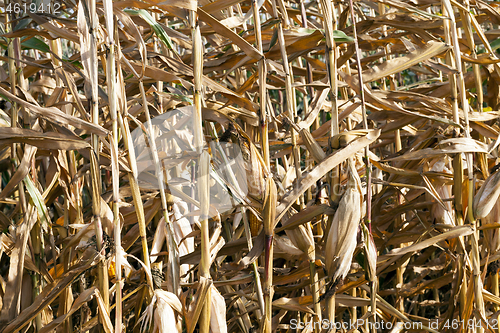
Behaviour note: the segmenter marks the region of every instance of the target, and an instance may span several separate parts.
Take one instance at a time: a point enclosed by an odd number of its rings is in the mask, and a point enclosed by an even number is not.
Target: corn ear
[[[378,257],[377,253],[377,249],[372,235],[369,231],[365,224],[366,223],[362,223],[362,233],[364,238],[363,243],[363,248],[365,255],[365,268],[367,279],[370,281],[374,281],[376,278],[376,273],[377,257]]]
[[[482,218],[488,215],[494,206],[497,202],[500,195],[500,173],[498,171],[488,177],[475,196],[473,204],[474,214],[475,218]]]
[[[251,235],[253,236],[257,236],[260,229],[262,225],[262,221],[259,220],[253,213],[249,212],[249,220]]]
[[[436,191],[436,193],[443,202],[444,203],[444,207],[439,203],[433,204],[431,210],[431,216],[436,223],[440,224],[455,225],[455,211],[453,208],[451,201],[446,201],[444,200],[452,198],[453,190],[453,186],[444,183],[438,180],[434,180],[432,183]],[[447,157],[443,157],[432,161],[432,166],[430,167],[430,171],[453,175],[453,171]],[[426,193],[427,200],[432,200],[432,196],[428,193]]]
[[[285,231],[289,238],[295,246],[301,250],[307,256],[309,260],[315,260],[315,245],[312,231],[310,225],[306,224],[307,225],[300,225],[296,228]]]
[[[353,163],[352,159],[349,159],[350,177],[347,189],[340,202],[334,217],[332,223],[328,236],[326,247],[326,268],[329,275],[334,283],[340,279],[345,278],[350,268],[353,255],[357,242],[356,237],[361,217],[361,203],[362,205],[361,183],[358,175]]]
[[[247,176],[248,194],[257,199],[263,199],[264,193],[266,186],[266,182],[264,176],[264,171],[261,163],[259,159],[263,159],[262,158],[256,148],[253,144],[249,144],[246,140],[241,140],[240,145],[243,154],[243,158],[245,162],[246,178]]]
[[[323,161],[327,156],[321,147],[317,142],[309,131],[305,129],[303,129],[299,132],[303,141],[314,160],[315,162],[319,163]]]
[[[211,292],[211,306],[210,327],[212,332],[227,333],[226,310],[226,306],[224,298],[214,285],[210,286]]]
[[[181,322],[176,313],[182,313],[182,304],[176,295],[170,292],[159,289],[155,289],[152,300],[141,317],[142,324],[141,325],[141,331],[145,333],[154,315],[154,327],[153,332],[163,333],[172,332],[182,332]]]
[[[484,235],[486,243],[486,248],[488,249],[488,253],[493,254],[500,250],[500,231],[497,227],[493,229],[487,229],[483,230]],[[481,219],[483,225],[491,224],[500,222],[500,202],[496,201],[495,205],[493,207],[487,216]]]
[[[266,184],[266,190],[264,199],[263,214],[264,221],[263,222],[264,227],[264,231],[266,235],[273,235],[273,231],[276,217],[277,197],[277,192],[276,185],[272,177],[267,177]]]
[[[181,332],[179,325],[180,321],[178,321],[174,310],[179,313],[182,313],[182,306],[179,300],[175,294],[159,289],[155,291],[156,302],[156,308],[154,320],[154,332],[158,328],[158,333],[175,332]]]

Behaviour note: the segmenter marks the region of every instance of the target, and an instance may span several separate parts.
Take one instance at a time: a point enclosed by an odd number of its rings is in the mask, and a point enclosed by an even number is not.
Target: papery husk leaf
[[[342,197],[332,222],[325,247],[326,269],[333,282],[345,278],[350,269],[353,255],[357,244],[357,233],[361,217],[361,206],[362,202],[361,183],[358,175],[352,161],[349,161],[350,178],[346,191]]]
[[[500,172],[496,172],[488,177],[474,197],[473,210],[474,208],[474,216],[477,218],[482,218],[488,215],[493,208],[493,207],[497,202],[500,195]]]
[[[224,298],[214,285],[210,286],[211,292],[210,291],[212,305],[211,306],[210,327],[212,332],[227,333],[226,308],[226,304]]]
[[[266,181],[266,190],[264,198],[263,209],[263,225],[264,231],[266,235],[273,235],[273,231],[275,224],[276,213],[277,197],[277,191],[275,183],[272,177],[268,177]]]

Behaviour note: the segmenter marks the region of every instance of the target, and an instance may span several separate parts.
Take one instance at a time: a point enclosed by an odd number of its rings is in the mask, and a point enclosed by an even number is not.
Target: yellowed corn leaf
[[[378,66],[373,66],[368,70],[363,72],[363,82],[366,83],[372,82],[402,71],[412,66],[442,53],[449,49],[449,46],[444,43],[431,41],[422,48],[410,53],[409,55],[403,57],[399,57],[389,60]]]
[[[264,56],[243,38],[222,24],[211,15],[206,12],[201,8],[197,11],[199,18],[209,24],[216,32],[225,37],[229,39],[233,43],[239,46],[247,55],[259,60]]]
[[[380,134],[380,130],[373,130],[366,135],[352,142],[344,148],[335,152],[329,156],[302,179],[300,181],[300,186],[284,196],[277,208],[277,216],[275,224],[280,220],[295,200],[309,188],[318,180],[335,167],[357,152],[370,144],[376,140]]]

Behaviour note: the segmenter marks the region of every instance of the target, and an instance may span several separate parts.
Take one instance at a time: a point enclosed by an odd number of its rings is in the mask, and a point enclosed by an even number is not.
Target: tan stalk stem
[[[157,180],[158,187],[160,194],[160,198],[162,205],[163,217],[165,221],[167,229],[168,264],[168,275],[171,279],[168,281],[168,290],[177,295],[180,291],[180,280],[179,271],[180,269],[178,247],[174,238],[174,231],[169,219],[167,199],[165,191],[166,183],[161,163],[160,162],[156,142],[155,132],[152,126],[151,118],[143,82],[144,76],[142,72],[140,77],[125,57],[122,58],[137,79],[139,80],[139,86],[142,102],[142,106],[146,119],[147,126],[145,135],[146,134],[154,164]]]
[[[471,20],[470,11],[469,0],[464,1],[464,5],[467,10],[467,13],[460,9],[460,15],[464,31],[466,37],[467,43],[471,52],[471,57],[477,59],[476,48],[473,33],[473,29]],[[483,92],[482,81],[479,64],[472,64],[475,82],[476,89],[477,103],[477,111],[482,113],[483,97]],[[487,158],[486,154],[482,153],[478,153],[477,158],[478,158],[481,170],[487,170]],[[487,143],[483,135],[480,135],[479,140]],[[487,173],[487,171],[483,171],[483,173]]]
[[[110,140],[112,164],[112,180],[113,202],[113,214],[115,253],[115,273],[116,281],[115,302],[116,306],[115,311],[115,333],[121,333],[122,329],[122,284],[121,227],[119,215],[119,180],[118,157],[118,145],[119,137],[117,115],[116,75],[115,45],[114,34],[115,36],[114,21],[114,16],[112,12],[113,5],[111,0],[103,0],[105,15],[107,35],[107,45],[108,51],[106,71],[107,82],[109,103],[109,110],[112,122],[112,132],[110,136]]]
[[[254,275],[255,286],[257,290],[258,301],[260,307],[261,313],[257,315],[259,320],[265,308],[261,281],[259,272],[258,271],[258,265],[256,261],[252,261],[252,267]],[[252,237],[247,214],[246,209],[243,205],[241,208],[241,212],[244,225],[244,230],[247,241],[248,250],[251,251],[253,247]],[[226,155],[225,151],[221,146],[219,140],[215,127],[211,122],[211,133],[216,142],[217,151],[222,157],[224,165],[230,165],[230,162]],[[237,180],[232,168],[227,168],[230,183],[232,184],[237,191],[241,191]]]
[[[337,24],[335,12],[332,2],[327,0],[319,0],[323,15],[323,26],[325,30],[328,77],[330,88],[331,114],[331,119],[330,138],[339,133],[338,106],[338,82],[337,67],[338,49],[333,34]],[[335,204],[338,204],[340,197],[340,191],[337,191],[340,183],[340,166],[335,168],[329,173],[330,195],[330,201]]]
[[[356,58],[361,102],[363,121],[363,127],[366,131],[368,128],[367,113],[364,92],[364,87],[361,62],[361,53],[358,42],[356,23],[354,12],[353,0],[349,1],[353,31],[353,35],[356,54]],[[371,234],[371,202],[372,198],[371,191],[371,164],[369,158],[368,159],[369,146],[366,146],[364,150],[364,157],[366,168],[367,187],[366,200],[366,215],[365,219]],[[371,282],[371,312],[373,317],[372,320],[376,323],[376,314],[377,316],[376,308],[377,282],[376,275]],[[375,333],[375,325],[372,324],[371,331]]]
[[[460,10],[460,15],[462,22],[467,43],[471,52],[471,58],[477,58],[476,48],[474,40],[473,29],[470,16],[466,13]],[[477,101],[477,111],[482,113],[483,95],[482,79],[481,77],[479,64],[472,64],[474,75],[476,89]],[[465,0],[464,3],[465,7],[470,11],[469,5],[469,1]]]
[[[274,230],[274,222],[276,217],[277,195],[277,191],[275,183],[272,177],[268,176],[266,183],[266,192],[263,204],[263,223],[265,238],[265,264],[264,295],[265,309],[263,333],[272,333],[272,301],[274,292],[273,283],[273,262],[274,250],[273,246]]]
[[[262,154],[264,162],[268,169],[270,169],[270,156],[268,130],[268,119],[266,111],[267,101],[267,85],[266,87],[267,75],[266,61],[263,56],[258,63],[259,77],[259,106],[260,134]],[[256,45],[259,52],[263,54],[262,37],[260,17],[257,1],[256,0],[252,0],[252,6],[254,22]],[[262,312],[265,313],[266,307],[265,305],[260,276],[258,272],[258,265],[255,260],[252,264],[252,268],[254,273],[259,304]],[[249,228],[248,219],[246,214],[246,210],[242,208],[243,219],[245,228],[245,232],[248,244],[249,251],[253,248],[251,232]]]
[[[147,240],[145,215],[137,178],[138,177],[138,173],[135,150],[133,145],[131,142],[131,134],[127,120],[122,118],[121,114],[119,112],[118,117],[119,124],[124,136],[124,149],[129,152],[127,155],[131,171],[128,175],[129,184],[131,188],[132,196],[138,220],[139,230],[139,236],[141,240],[143,260],[148,270],[147,274],[151,273],[151,268],[149,252]],[[119,92],[121,99],[120,108],[125,116],[127,115],[126,94],[124,85],[120,83]],[[117,82],[124,82],[124,80],[121,68],[121,61],[118,61],[117,64]],[[118,38],[116,38],[118,56],[119,60],[124,56],[122,55]]]
[[[475,306],[479,312],[482,318],[485,318],[485,310],[483,296],[482,294],[483,290],[482,281],[480,276],[481,272],[480,266],[479,247],[478,243],[479,237],[479,231],[476,226],[476,221],[473,215],[473,211],[472,207],[474,194],[473,163],[473,158],[472,153],[467,153],[466,157],[468,176],[469,187],[468,192],[468,216],[469,222],[475,231],[471,236],[471,252],[473,280],[474,296]],[[465,124],[465,137],[470,139],[470,132],[468,115],[469,109],[468,100],[466,94],[466,89],[463,74],[456,23],[453,9],[449,0],[443,0],[443,5],[446,9],[451,25],[450,29],[453,45],[453,50],[456,66],[458,73],[458,82]],[[480,327],[477,332],[481,333],[484,332],[484,327]]]
[[[158,80],[157,82],[156,80],[157,88],[158,92],[160,92],[158,95],[158,109],[160,114],[164,113],[163,106],[163,97],[161,93],[163,90],[164,86],[164,82],[160,80]],[[166,48],[164,46],[160,40],[155,36],[153,45],[155,54],[156,53],[167,53],[168,56],[168,51],[164,52]],[[153,18],[158,22],[160,22],[161,18],[161,14],[159,13],[153,13]],[[160,45],[160,50],[159,48]]]
[[[160,198],[162,205],[163,217],[165,221],[167,228],[168,265],[168,268],[171,279],[168,284],[168,288],[171,293],[178,294],[180,291],[179,260],[178,247],[175,241],[173,227],[169,220],[167,199],[165,191],[166,183],[161,163],[160,162],[156,142],[155,132],[152,126],[151,118],[143,82],[144,76],[142,72],[140,77],[124,56],[123,59],[134,75],[139,81],[139,85],[142,102],[142,107],[146,117],[146,121],[147,125],[146,130],[146,134],[153,159],[160,194]]]
[[[98,61],[97,50],[97,39],[96,34],[98,30],[97,27],[98,21],[96,11],[96,0],[87,0],[86,4],[89,11],[89,15],[90,53],[91,65],[89,69],[90,81],[91,82],[90,111],[93,123],[99,125],[98,88],[98,70],[97,65]],[[91,157],[92,204],[92,208],[96,239],[97,250],[101,253],[103,249],[103,230],[100,216],[101,192],[101,179],[99,163],[99,136],[93,133],[91,136],[91,144],[92,148]],[[107,315],[109,315],[109,282],[108,271],[103,260],[98,263],[98,287],[103,299]]]
[[[74,197],[76,208],[75,216],[71,214],[71,207],[69,198],[65,198],[64,207],[64,225],[65,229],[59,230],[59,234],[64,238],[68,236],[69,225],[72,223],[81,224],[83,220],[81,209],[81,198],[79,194],[80,182],[79,180],[75,180],[75,183],[71,185],[71,191],[76,194]],[[63,315],[69,312],[71,305],[71,296],[74,289],[69,285],[63,292],[60,298],[58,313],[58,315]],[[56,68],[63,66],[60,60],[63,57],[60,39],[49,40],[49,45],[52,52],[51,57]],[[77,172],[77,163],[75,153],[69,150],[64,156],[68,161],[69,170],[71,179],[75,179]],[[73,251],[71,250],[63,255],[62,262],[65,274],[69,269]],[[73,326],[71,316],[61,325],[61,332],[68,332]],[[56,76],[56,86],[59,87],[63,86],[63,82],[59,76]],[[54,269],[57,269],[57,263],[54,261]]]
[[[252,268],[256,285],[258,301],[262,313],[265,313],[265,304],[263,291],[262,284],[258,270],[258,265],[256,260],[252,264]],[[248,250],[251,251],[253,245],[251,233],[248,218],[245,207],[241,207],[241,212],[244,224],[245,234],[247,241]],[[260,320],[262,318],[257,318]]]
[[[454,158],[453,164],[454,170],[454,192],[456,215],[457,225],[463,225],[462,193],[463,173],[463,167],[462,154],[457,154]],[[453,119],[455,122],[459,122],[459,110],[458,103],[457,82],[456,77],[453,73],[448,75],[450,85],[451,97],[452,101]],[[468,285],[467,280],[466,265],[459,266],[463,269],[463,277],[462,286],[460,289],[460,315],[464,314],[466,310],[467,294]],[[448,45],[452,43],[450,20],[445,19],[443,22],[445,41]],[[455,61],[450,51],[446,55],[446,63],[455,68]],[[448,11],[443,0],[442,5],[443,16],[449,16]],[[458,136],[458,129],[454,129],[457,136]],[[461,242],[464,242],[464,237],[461,237]],[[458,251],[462,251],[459,248]]]
[[[83,224],[82,206],[80,192],[81,186],[81,181],[77,179],[78,165],[75,152],[69,151],[67,154],[70,175],[71,179],[75,179],[74,183],[71,187],[72,193],[75,193],[75,202],[76,206],[75,219],[70,222],[69,216],[65,216],[64,226],[69,230],[69,226],[71,222],[75,224]],[[62,258],[65,271],[69,269],[70,264],[73,251],[71,249],[68,254],[67,254]],[[69,331],[73,326],[72,322],[72,318],[70,316],[63,324],[62,330],[65,332]],[[72,288],[68,287],[63,293],[61,299],[67,300],[72,292]],[[71,304],[63,304],[64,306],[63,310],[67,313],[70,310]],[[57,268],[56,263],[54,263],[54,268]],[[79,292],[83,292],[82,288]],[[65,230],[66,234],[68,232]]]
[[[266,111],[267,97],[266,76],[267,78],[266,61],[263,56],[258,62],[259,72],[259,85],[260,111],[259,115],[260,121],[262,155],[266,165],[270,170],[269,140],[268,137],[268,124]],[[252,0],[253,15],[254,19],[255,34],[258,51],[263,54],[262,40],[261,25],[257,0]]]
[[[315,314],[316,322],[319,324],[322,320],[321,305],[319,301],[320,295],[320,290],[318,280],[318,274],[316,269],[316,265],[314,259],[309,261],[310,273],[310,283],[311,293],[313,297],[313,305]],[[302,24],[303,28],[307,28],[307,16],[305,8],[304,1],[300,0],[300,4]],[[310,64],[306,60],[307,77],[305,81],[306,83],[310,83],[313,81],[312,74],[312,68]],[[304,110],[304,114],[308,114],[309,110],[308,102],[306,93],[303,97]],[[312,169],[314,164],[310,157],[306,159],[309,169]],[[308,92],[311,99],[313,96],[313,88],[309,86],[306,92]],[[312,192],[310,188],[308,191],[308,200],[306,201],[312,200]],[[317,325],[313,325],[314,332],[319,332],[319,328]],[[318,128],[316,121],[313,125],[313,129]],[[311,257],[315,258],[315,250]],[[310,223],[308,223],[308,228],[312,228]],[[299,65],[302,64],[300,60]],[[316,116],[316,120],[318,119]]]
[[[162,206],[163,216],[167,226],[168,266],[171,278],[171,292],[177,295],[180,291],[179,280],[179,261],[178,248],[174,238],[174,233],[172,225],[169,219],[168,206],[165,189],[166,187],[166,182],[159,157],[156,142],[155,131],[152,125],[152,123],[144,87],[143,77],[140,77],[139,84],[140,92],[142,97],[143,107],[146,117],[147,125],[148,139],[154,162]]]
[[[289,64],[284,35],[283,30],[283,26],[284,18],[279,16],[276,4],[276,0],[272,0],[273,17],[280,21],[277,25],[278,37],[283,64],[283,69],[285,73],[285,84],[286,112],[291,121],[295,121],[295,102],[292,84],[293,84],[292,72]],[[296,131],[292,127],[291,132],[292,152],[296,176],[295,182],[297,187],[301,177],[301,172],[299,151],[299,147],[297,146]],[[301,202],[303,202],[303,198],[301,195]]]
[[[194,59],[193,63],[194,81],[194,102],[195,106],[194,125],[194,141],[196,149],[200,153],[199,166],[199,175],[198,180],[199,184],[199,188],[201,235],[201,247],[200,278],[210,279],[210,239],[208,221],[210,198],[209,194],[210,190],[209,183],[210,161],[210,157],[204,146],[202,120],[202,86],[203,64],[203,47],[200,30],[198,23],[193,30],[193,55]],[[201,315],[199,321],[200,333],[208,333],[210,326],[211,302],[210,289],[207,294]]]
[[[31,231],[30,236],[32,244],[34,259],[35,266],[40,269],[41,259],[41,252],[42,242],[41,237],[42,229],[41,231],[40,221],[37,221]],[[41,290],[41,284],[40,275],[37,273],[33,273],[32,277],[33,285],[33,300],[40,294]],[[40,313],[35,318],[35,326],[34,326],[36,333],[43,327]]]
[[[396,289],[398,292],[403,285],[404,281],[404,273],[409,260],[406,260],[402,265],[398,266],[396,273]],[[401,130],[397,129],[394,134],[394,153],[401,151],[402,147],[400,131]],[[398,295],[397,298],[395,307],[401,312],[404,313],[404,298]],[[404,222],[404,214],[397,216],[395,222],[394,226],[397,231]],[[390,90],[396,90],[396,81],[393,74],[389,77],[390,83]],[[387,60],[391,60],[393,58],[390,54],[390,46],[386,45],[384,48],[384,53],[386,54]],[[380,3],[378,4],[380,15],[384,15],[386,9],[385,4]],[[403,198],[400,192],[398,190],[397,195],[397,202],[399,206],[403,203]],[[384,24],[382,27],[382,33],[384,37],[387,36],[387,28]],[[383,78],[383,90],[386,90],[385,78]],[[405,243],[400,245],[400,247],[404,247],[410,245]]]
[[[452,73],[448,75],[449,77],[450,86],[452,103],[453,115],[453,121],[457,123],[460,121],[459,116],[458,99],[456,78],[454,74]],[[450,45],[452,44],[451,29],[450,24],[450,20],[444,19],[443,22],[444,34],[445,38],[445,42]],[[454,67],[455,63],[453,58],[451,52],[446,53],[446,63],[449,65]],[[442,6],[443,16],[448,16],[448,12],[444,3],[445,0],[442,0],[443,5]]]

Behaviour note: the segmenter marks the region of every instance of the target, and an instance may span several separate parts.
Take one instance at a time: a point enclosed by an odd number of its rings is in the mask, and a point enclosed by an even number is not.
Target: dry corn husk
[[[497,202],[500,195],[500,172],[497,172],[491,175],[483,184],[480,189],[475,196],[473,204],[474,214],[475,218],[482,218],[488,215],[494,206]]]
[[[276,257],[290,258],[290,256],[300,256],[304,253],[292,243],[288,237],[284,236],[274,235],[273,239],[274,253],[274,257],[278,258]]]
[[[262,199],[264,195],[266,183],[264,175],[265,175],[264,171],[262,167],[262,159],[260,155],[255,146],[247,141],[246,138],[240,139],[240,146],[244,162],[244,166],[245,170],[247,183],[248,187],[248,194],[253,197],[257,199]]]
[[[172,209],[173,215],[172,219],[173,223],[174,237],[176,244],[178,244],[179,256],[183,256],[188,254],[194,251],[195,247],[194,242],[194,238],[185,236],[190,234],[193,230],[189,220],[184,216],[188,213],[189,209],[187,203],[181,200],[176,198],[175,202],[172,205]],[[180,265],[180,275],[181,277],[187,273],[191,267],[191,266],[187,264]]]
[[[307,256],[309,260],[315,260],[315,245],[313,235],[311,228],[309,224],[300,225],[296,228],[285,231],[287,235],[293,244],[303,252]]]
[[[119,253],[117,254],[115,253],[112,258],[108,263],[108,273],[110,278],[114,278],[116,274],[116,257],[117,255],[121,257],[121,266],[124,271],[125,275],[124,276],[128,278],[133,271],[135,271],[135,270],[132,265],[128,262],[127,258],[127,254],[124,250],[120,245],[119,249]]]
[[[141,325],[141,332],[146,332],[154,314],[154,325],[153,332],[163,333],[172,332],[182,332],[182,323],[178,315],[178,314],[182,313],[182,304],[176,295],[170,292],[159,289],[154,291],[152,300],[141,317],[142,324]]]
[[[113,219],[114,221],[113,214],[113,213],[111,209],[101,196],[100,212],[101,220],[103,231],[109,235],[113,235],[114,226]]]
[[[497,227],[493,229],[486,229],[483,231],[484,233],[486,243],[486,247],[490,255],[494,254],[500,250],[500,231]],[[491,224],[500,222],[500,201],[496,201],[495,205],[493,207],[487,216],[481,219],[483,225]]]
[[[368,280],[373,282],[376,277],[376,273],[377,259],[378,258],[376,245],[374,241],[373,237],[364,223],[361,224],[362,228],[363,242],[363,247],[365,255],[365,268],[367,275]]]
[[[303,129],[299,132],[303,141],[315,162],[319,163],[323,161],[327,156],[321,147],[317,142],[309,131],[305,129]]]
[[[350,269],[353,254],[357,244],[357,233],[360,220],[362,216],[362,199],[361,182],[353,163],[352,159],[349,159],[349,168],[350,178],[347,187],[347,189],[340,202],[332,223],[328,236],[326,247],[326,268],[330,277],[334,283],[339,279],[344,279]]]
[[[189,211],[186,202],[174,197],[173,202],[171,206],[172,210],[172,214],[170,216],[174,233],[174,239],[177,245],[178,243],[179,256],[184,256],[194,251],[194,238],[184,238],[193,231],[190,222],[185,216]],[[163,216],[160,220],[156,229],[151,252],[153,255],[150,257],[153,264],[158,258],[155,254],[160,253],[166,239],[167,229]],[[186,264],[180,265],[180,276],[184,275],[190,270],[190,265]]]
[[[440,224],[455,225],[455,211],[452,205],[452,201],[445,201],[445,199],[449,199],[453,197],[453,189],[452,185],[447,185],[438,180],[434,180],[432,183],[438,195],[443,202],[445,207],[438,203],[433,204],[431,210],[431,216],[436,223]],[[433,160],[430,167],[430,171],[442,173],[446,173],[452,175],[453,173],[451,166],[451,162],[447,156]],[[432,200],[432,196],[428,193],[426,193],[427,200]]]
[[[172,213],[170,216],[172,222],[175,240],[178,244],[183,239],[185,240],[179,244],[179,255],[182,256],[191,253],[194,249],[194,240],[191,238],[184,239],[188,234],[192,232],[192,228],[190,222],[185,216],[188,212],[188,208],[186,203],[178,198],[174,198],[172,205]],[[166,227],[163,216],[160,220],[156,229],[155,235],[151,252],[154,254],[160,252],[165,239]],[[151,262],[155,262],[158,256],[151,256]]]
[[[211,307],[210,326],[211,332],[216,333],[227,333],[226,310],[226,304],[224,298],[217,289],[214,285],[211,285],[211,289],[210,293],[211,297]]]
[[[272,235],[273,233],[274,225],[276,216],[277,198],[277,191],[275,183],[272,177],[268,176],[266,182],[266,189],[265,196],[263,202],[263,223],[264,231],[266,235]]]
[[[151,263],[153,263],[157,260],[158,256],[156,254],[160,252],[165,240],[166,234],[166,228],[164,218],[162,217],[159,222],[156,228],[152,246],[151,250],[152,256],[151,254],[150,259]]]

